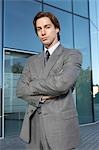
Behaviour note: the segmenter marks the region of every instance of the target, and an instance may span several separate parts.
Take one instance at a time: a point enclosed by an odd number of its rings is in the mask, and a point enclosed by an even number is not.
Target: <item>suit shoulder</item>
[[[81,62],[82,62],[83,57],[82,59],[82,53],[79,51],[81,50],[75,49],[63,48],[64,53],[63,51],[64,55],[65,56],[69,58],[75,58]]]
[[[36,61],[34,60],[38,58],[39,58],[41,54],[34,54],[28,57],[26,62],[28,63]]]
[[[69,55],[77,55],[82,58],[82,53],[79,51],[81,50],[75,49],[63,48],[64,54]]]
[[[64,52],[67,53],[71,54],[72,53],[76,54],[77,53],[81,55],[83,54],[79,51],[81,50],[75,49],[63,48]]]

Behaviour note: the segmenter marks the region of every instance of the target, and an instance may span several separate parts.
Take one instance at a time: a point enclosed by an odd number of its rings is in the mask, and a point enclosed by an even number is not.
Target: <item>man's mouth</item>
[[[46,38],[42,38],[42,41],[46,41],[48,39]]]

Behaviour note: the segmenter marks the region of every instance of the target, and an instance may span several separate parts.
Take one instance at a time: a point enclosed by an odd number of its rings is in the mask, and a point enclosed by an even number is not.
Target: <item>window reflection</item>
[[[32,0],[26,1],[27,0],[19,1],[11,1],[5,0],[4,2],[5,6],[4,19],[5,24],[4,31],[5,38],[4,42],[4,46],[7,47],[12,47],[12,48],[28,50],[35,51],[40,51],[42,48],[42,46],[35,33],[33,29],[33,26],[32,21],[34,16],[37,12],[41,10],[41,4],[36,2]]]
[[[90,61],[90,52],[89,37],[89,23],[87,19],[84,19],[80,17],[76,16],[74,16],[74,34],[75,48],[76,48],[80,49],[83,55],[83,68],[86,69],[91,66]]]
[[[92,23],[90,24],[91,30],[91,47],[92,61],[92,73],[93,77],[92,75],[93,79],[93,97],[94,103],[95,117],[95,121],[99,120],[99,70],[98,72],[99,68],[98,70],[99,66],[99,49],[98,45],[99,47],[99,43],[98,40],[99,42],[97,29]]]
[[[22,123],[25,111],[26,111],[26,107],[27,103],[26,102],[22,100],[18,100],[18,98],[16,96],[16,86],[18,79],[20,76],[22,72],[23,67],[27,59],[31,54],[22,53],[14,52],[8,50],[6,51],[5,52],[5,61],[4,78],[4,98],[5,102],[4,106],[5,114],[5,136],[11,135],[15,135],[19,134],[19,133]],[[13,127],[14,125],[14,129]]]
[[[2,77],[1,79],[2,75],[1,77],[2,71],[2,1],[0,1],[0,87],[2,83]]]
[[[72,48],[73,46],[73,36],[72,21],[72,15],[66,12],[62,11],[59,10],[49,6],[45,5],[44,6],[44,11],[49,11],[53,13],[54,15],[55,13],[55,15],[58,19],[60,23],[61,29],[60,33],[61,43],[65,46],[63,47]]]
[[[1,110],[2,112],[2,107],[1,109],[2,105],[2,96],[1,92],[2,88],[2,75],[3,77],[2,72],[2,1],[0,1],[0,138],[2,135],[2,128],[1,130],[2,124],[2,115],[3,117]]]
[[[89,4],[90,10],[90,17],[91,21],[95,24],[96,27],[97,25],[97,17],[98,19],[97,13],[98,9],[97,11],[97,4],[99,7],[99,4],[95,2],[97,1],[95,0],[93,1],[91,0]]]
[[[73,9],[74,13],[76,13],[82,16],[88,17],[88,0],[73,0]]]
[[[93,85],[93,96],[94,102],[95,116],[95,121],[98,121],[99,119],[99,84],[97,85]]]
[[[2,135],[2,127],[1,129],[2,125],[2,116],[1,118],[2,114],[2,107],[1,109],[2,105],[2,101],[1,103],[2,97],[2,88],[0,86],[0,138]]]
[[[98,52],[99,54],[98,43],[98,33],[96,28],[91,24],[90,23],[91,29],[91,49],[92,59],[92,63],[93,77],[93,83],[94,85],[98,84],[99,86],[99,70],[98,72],[99,68],[98,70],[99,66],[99,57]]]
[[[57,7],[60,8],[64,9],[65,10],[71,11],[72,9],[71,0],[57,0],[57,2],[56,4],[56,0],[43,0],[43,2],[44,2]]]
[[[1,132],[2,134],[1,127],[2,122],[0,117],[0,137],[2,136]]]
[[[80,123],[86,123],[91,122],[93,121],[92,114],[92,106],[91,83],[91,70],[90,54],[89,37],[89,27],[88,20],[80,17],[74,16],[74,36],[75,48],[80,49],[81,52],[83,56],[83,61],[82,70],[76,85],[77,89],[76,88],[77,94],[77,105],[79,116]]]

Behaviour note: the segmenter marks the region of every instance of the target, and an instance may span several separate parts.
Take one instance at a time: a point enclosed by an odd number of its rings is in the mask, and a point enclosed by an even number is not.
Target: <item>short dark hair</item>
[[[37,34],[36,21],[40,18],[44,17],[48,17],[51,21],[53,23],[54,27],[59,29],[60,32],[60,25],[58,19],[57,20],[56,16],[49,12],[45,12],[41,11],[39,12],[38,12],[34,18],[33,23],[36,34]],[[60,40],[60,36],[58,32],[58,40]]]

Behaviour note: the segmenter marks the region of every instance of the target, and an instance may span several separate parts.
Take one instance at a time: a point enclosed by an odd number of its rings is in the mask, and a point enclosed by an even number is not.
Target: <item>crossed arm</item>
[[[64,58],[64,63],[62,69],[61,67],[61,72],[58,72],[54,75],[50,75],[46,77],[35,78],[32,80],[30,79],[29,68],[29,64],[26,64],[25,69],[24,67],[23,73],[19,81],[18,82],[17,92],[17,96],[23,98],[21,97],[34,96],[32,97],[40,96],[43,98],[41,99],[46,99],[46,100],[52,97],[58,96],[67,92],[68,92],[69,89],[72,88],[76,81],[80,71],[81,67],[82,59],[81,54],[77,52],[78,53],[74,52],[76,53],[71,53],[71,54],[67,61],[67,59],[65,60]]]

